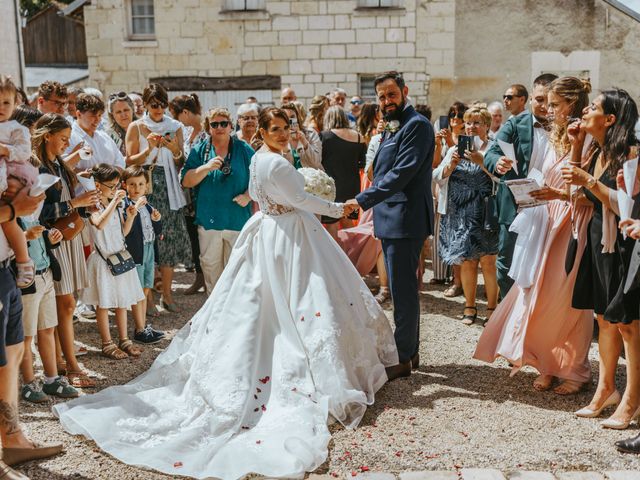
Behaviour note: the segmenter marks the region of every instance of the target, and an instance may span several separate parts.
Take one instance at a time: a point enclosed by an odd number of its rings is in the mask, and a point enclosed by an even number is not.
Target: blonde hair
[[[555,79],[550,85],[549,91],[563,98],[571,107],[570,117],[581,117],[583,109],[589,105],[589,94],[592,90],[590,80],[568,76]],[[554,123],[550,138],[552,144],[556,150],[564,154],[568,152],[571,147],[567,133],[568,124],[560,125]]]
[[[327,109],[329,105],[329,101],[326,96],[320,95],[316,95],[312,100],[309,109],[309,121],[313,121],[317,127],[321,130],[323,129],[324,116]]]
[[[473,104],[469,109],[465,111],[463,118],[464,121],[467,122],[474,118],[479,118],[483,124],[490,128],[492,121],[492,117],[490,113],[486,108],[485,104]]]
[[[233,128],[233,123],[231,114],[226,108],[220,107],[215,107],[210,109],[205,117],[204,122],[204,129],[207,133],[210,128],[210,124],[213,118],[220,116],[227,118]]]

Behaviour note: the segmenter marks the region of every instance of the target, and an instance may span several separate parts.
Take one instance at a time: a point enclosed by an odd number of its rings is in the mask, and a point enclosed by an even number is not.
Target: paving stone
[[[328,474],[310,474],[308,478],[308,480],[335,480],[335,478]]]
[[[420,471],[416,472],[404,472],[399,475],[400,480],[458,480],[458,476],[456,472],[452,471]]]
[[[374,472],[363,472],[365,473],[360,473],[355,476],[350,478],[365,480],[396,480],[396,476],[390,473]]]
[[[605,480],[603,475],[599,473],[595,472],[583,472],[571,471],[569,472],[557,472],[556,477],[560,480]]]
[[[533,471],[515,471],[509,476],[509,480],[555,480],[555,476],[549,472]]]
[[[506,480],[505,476],[498,470],[494,469],[461,469],[461,473],[463,480]]]
[[[610,480],[640,480],[640,471],[608,471],[603,474]]]

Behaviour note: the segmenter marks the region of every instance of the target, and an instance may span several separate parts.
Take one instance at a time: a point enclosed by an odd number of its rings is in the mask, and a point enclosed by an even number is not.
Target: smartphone
[[[297,132],[299,128],[297,118],[293,117],[294,118],[290,118],[290,130],[293,132]]]
[[[448,129],[450,125],[449,124],[449,117],[445,115],[441,115],[440,117],[439,115],[439,129]]]
[[[465,158],[465,153],[467,150],[472,151],[474,148],[474,137],[466,135],[458,135],[458,142],[457,146],[458,150],[458,154],[461,158]]]
[[[170,132],[166,132],[164,135],[164,137],[169,139],[172,140],[175,138],[176,134],[176,132],[174,131]]]

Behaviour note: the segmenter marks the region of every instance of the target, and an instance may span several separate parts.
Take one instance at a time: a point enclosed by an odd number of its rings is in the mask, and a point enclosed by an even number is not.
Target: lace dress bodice
[[[282,156],[271,152],[257,152],[252,159],[250,170],[249,194],[253,200],[257,201],[263,214],[271,216],[277,216],[293,212],[298,209],[335,218],[343,217],[343,204],[328,201],[307,193],[304,189],[305,183],[304,177]]]

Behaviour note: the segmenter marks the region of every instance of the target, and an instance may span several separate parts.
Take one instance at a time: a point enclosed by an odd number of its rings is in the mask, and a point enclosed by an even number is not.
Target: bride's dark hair
[[[256,151],[260,149],[264,144],[264,140],[260,132],[260,129],[268,130],[270,123],[276,118],[282,119],[287,124],[289,124],[289,117],[282,109],[275,107],[267,107],[262,110],[259,116],[258,123],[258,128],[251,141],[252,148]]]

